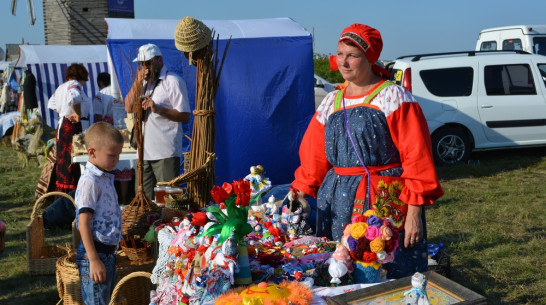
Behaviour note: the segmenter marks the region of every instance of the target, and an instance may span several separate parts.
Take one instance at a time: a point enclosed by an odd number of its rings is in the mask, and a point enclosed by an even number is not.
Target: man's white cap
[[[154,44],[146,44],[142,46],[139,49],[137,57],[132,61],[135,62],[140,62],[147,61],[151,59],[156,56],[162,56],[162,54],[159,48]]]

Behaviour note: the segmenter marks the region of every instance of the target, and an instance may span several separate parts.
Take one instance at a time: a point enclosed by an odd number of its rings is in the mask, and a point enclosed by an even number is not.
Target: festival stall
[[[385,185],[377,192],[375,202],[347,225],[339,242],[314,235],[309,220],[311,209],[306,199],[288,195],[284,198],[275,198],[269,193],[273,184],[289,183],[298,164],[298,150],[300,141],[314,110],[313,84],[312,41],[310,34],[289,18],[204,22],[218,34],[218,47],[221,54],[229,39],[229,46],[215,102],[216,114],[216,172],[218,179],[210,191],[212,199],[206,206],[182,208],[176,211],[164,207],[136,213],[129,223],[123,210],[122,222],[123,231],[139,231],[131,234],[131,242],[153,243],[153,272],[142,274],[148,284],[148,277],[153,285],[145,289],[130,287],[126,291],[144,293],[139,300],[155,305],[165,304],[326,304],[325,296],[341,295],[380,283],[398,304],[428,304],[427,288],[427,275],[436,282],[453,284],[434,274],[419,274],[402,279],[396,291],[393,284],[385,286],[385,274],[382,265],[393,261],[403,223],[393,210],[394,205],[404,205],[397,200],[398,189],[388,190]],[[107,19],[109,32],[107,42],[110,70],[122,96],[126,96],[137,68],[133,60],[140,45],[153,42],[161,48],[167,69],[181,74],[187,83],[191,101],[195,100],[196,71],[175,47],[173,35],[178,20],[139,20]],[[143,269],[139,262],[149,254],[146,247],[130,247],[128,242],[121,247],[133,265]],[[464,289],[457,286],[453,294],[439,288],[433,298],[452,297],[448,300],[463,301],[481,297],[461,294]],[[345,304],[363,299],[358,293],[352,300],[345,297],[328,299],[329,304]],[[115,294],[125,282],[124,278],[117,283],[112,304],[124,301]],[[188,137],[192,135],[191,122],[185,126]],[[130,256],[126,248],[142,251]]]
[[[215,153],[218,158],[215,170],[219,181],[231,181],[245,175],[251,165],[262,164],[274,184],[290,183],[293,179],[293,173],[299,163],[298,150],[301,139],[314,112],[312,41],[311,34],[289,18],[248,20],[202,20],[219,35],[219,54],[223,53],[227,40],[231,40],[223,68],[215,103],[216,137]],[[196,70],[175,46],[174,33],[178,20],[156,20],[107,18],[108,31],[107,44],[111,74],[117,80],[121,96],[127,95],[138,66],[133,62],[139,46],[148,43],[154,43],[161,49],[167,69],[182,75],[187,84],[191,109],[195,108],[195,94]],[[184,125],[185,133],[191,138],[193,121]],[[185,138],[184,151],[189,151],[189,141]]]
[[[36,90],[40,114],[50,127],[57,128],[58,116],[54,111],[47,108],[47,103],[49,99],[53,94],[58,86],[65,82],[64,77],[66,69],[73,63],[82,63],[89,72],[89,81],[84,84],[84,90],[88,97],[92,98],[99,90],[96,80],[97,75],[102,72],[108,72],[107,57],[107,53],[105,45],[22,45],[19,47],[20,55],[15,67],[29,70],[36,76]],[[83,127],[85,129],[94,122],[92,114],[88,121],[82,121]],[[92,113],[92,108],[88,111]]]

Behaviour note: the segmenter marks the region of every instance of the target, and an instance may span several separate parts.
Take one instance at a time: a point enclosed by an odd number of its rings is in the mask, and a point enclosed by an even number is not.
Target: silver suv
[[[389,66],[395,82],[411,91],[421,106],[427,121],[432,141],[434,158],[438,165],[448,165],[466,161],[473,150],[481,150],[546,145],[546,56],[517,51],[484,52],[470,51],[404,56],[396,59]]]

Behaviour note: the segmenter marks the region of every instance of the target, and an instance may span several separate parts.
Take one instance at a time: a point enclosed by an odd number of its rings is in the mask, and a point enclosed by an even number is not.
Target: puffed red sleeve
[[[318,190],[328,170],[332,167],[326,158],[325,149],[325,141],[324,134],[326,126],[317,120],[318,111],[311,120],[302,140],[299,150],[300,164],[301,164],[295,172],[295,179],[292,183],[292,186],[296,189],[316,198]]]
[[[439,182],[432,155],[431,141],[426,120],[420,107],[417,102],[412,101],[401,103],[400,107],[387,117],[387,121],[390,129],[392,138],[400,153],[401,162],[403,170],[402,178],[404,178],[405,187],[399,197],[399,199],[408,204],[415,205],[431,205],[437,199],[442,196],[444,192]]]

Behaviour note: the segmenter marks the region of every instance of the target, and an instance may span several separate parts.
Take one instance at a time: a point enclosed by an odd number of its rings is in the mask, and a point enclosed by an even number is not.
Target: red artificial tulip
[[[211,191],[211,195],[212,195],[214,201],[219,204],[225,201],[229,196],[229,194],[221,187],[215,185]]]
[[[204,226],[206,225],[208,221],[206,213],[202,212],[195,212],[197,213],[192,213],[192,218],[191,225],[200,226]]]
[[[240,206],[245,207],[249,205],[250,201],[250,196],[252,191],[250,186],[250,182],[246,180],[240,179],[238,181],[234,181],[233,184],[233,190],[236,195],[237,195],[236,204]]]
[[[224,182],[222,186],[222,187],[225,191],[226,192],[228,197],[232,194],[233,194],[233,186],[230,184],[226,182]]]

